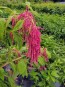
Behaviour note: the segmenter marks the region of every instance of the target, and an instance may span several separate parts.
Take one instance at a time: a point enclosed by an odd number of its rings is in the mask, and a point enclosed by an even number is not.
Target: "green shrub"
[[[51,68],[52,67],[56,67],[56,70],[57,68],[60,73],[57,74],[61,77],[59,77],[61,83],[63,80],[64,78],[65,80],[65,76],[64,73],[63,68],[65,68],[64,66],[64,62],[62,65],[62,61],[65,61],[65,42],[62,40],[57,40],[53,37],[55,36],[45,34],[43,35],[42,35],[41,39],[42,37],[41,45],[45,47],[47,47],[47,48],[51,53],[51,57],[50,62],[52,62],[49,67]]]
[[[24,3],[20,4],[14,3],[16,4],[7,4],[6,6],[12,9],[19,9],[20,10],[25,8],[25,4]]]
[[[56,60],[56,57],[61,58],[65,58],[65,44],[63,40],[57,40],[53,37],[55,36],[45,34],[43,35],[42,35],[41,39],[42,37],[41,45],[48,48],[52,55],[53,59],[52,60],[55,58]]]
[[[60,4],[60,3],[52,3],[52,2],[45,3],[43,2],[43,3],[34,3],[39,1],[40,2],[40,0],[34,0],[34,1],[31,1],[31,0],[27,0],[31,2],[31,6],[33,9],[41,13],[60,14],[61,15],[65,13],[65,4]],[[24,9],[25,8],[25,4],[24,3],[25,1],[16,1],[16,2],[15,1],[6,1],[6,0],[4,2],[2,1],[2,2],[0,2],[1,5],[6,6],[13,9],[18,9],[18,10]],[[34,2],[34,1],[36,1]],[[42,1],[41,2],[42,2]]]
[[[48,34],[52,34],[56,36],[56,38],[62,38],[65,39],[64,37],[65,37],[65,15],[62,15],[62,16],[59,15],[58,14],[55,15],[55,14],[54,15],[50,15],[50,14],[39,14],[36,11],[32,11],[38,22],[37,23],[38,26],[44,27],[44,32]],[[0,15],[1,17],[5,17],[5,18],[8,17],[9,14],[10,14],[11,11],[11,9],[8,8],[7,9],[2,9],[0,10]],[[21,11],[21,10],[17,10],[18,12]],[[21,8],[20,6],[19,8]],[[23,9],[24,7],[22,7]],[[11,7],[14,8],[14,7]],[[42,33],[43,33],[43,30]],[[23,5],[24,6],[24,5]],[[18,7],[17,7],[18,8]],[[22,10],[23,11],[23,10]]]
[[[52,15],[48,14],[44,14],[40,16],[39,14],[39,18],[36,19],[39,21],[38,24],[39,25],[42,27],[44,27],[44,32],[48,34],[51,34],[56,36],[56,38],[63,38],[64,40],[65,36],[65,15],[62,16],[58,15]],[[43,33],[43,32],[42,31],[42,33]]]
[[[56,14],[64,14],[65,12],[65,4],[55,3],[40,3],[42,4],[38,3],[36,4],[32,4],[32,8],[37,11],[41,13],[45,13]]]

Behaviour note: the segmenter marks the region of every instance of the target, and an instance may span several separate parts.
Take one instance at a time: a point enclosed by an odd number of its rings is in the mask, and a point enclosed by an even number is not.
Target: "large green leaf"
[[[14,40],[16,45],[20,50],[22,46],[22,39],[21,35],[17,32],[14,32],[13,34],[14,36]]]
[[[12,31],[13,32],[18,30],[22,28],[23,20],[19,20],[14,27]]]
[[[22,76],[27,76],[27,65],[24,60],[21,60],[18,64],[18,70],[21,75],[22,73]]]

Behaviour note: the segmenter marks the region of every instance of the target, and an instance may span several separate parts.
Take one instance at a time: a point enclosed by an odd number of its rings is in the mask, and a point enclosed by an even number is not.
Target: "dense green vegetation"
[[[11,18],[13,15],[17,15],[21,13],[25,8],[25,3],[21,1],[22,2],[18,1],[14,2],[15,1],[8,1],[5,3],[4,3],[6,0],[4,2],[2,1],[4,0],[0,1],[1,4],[0,9],[0,28],[1,26],[0,35],[0,82],[1,87],[5,86],[6,87],[21,87],[17,85],[16,85],[14,81],[14,78],[15,80],[18,74],[22,75],[23,80],[24,78],[28,79],[29,75],[34,82],[34,86],[32,87],[54,87],[53,83],[58,82],[63,83],[65,79],[65,4],[53,3],[52,2],[48,3],[38,3],[32,2],[31,7],[33,7],[29,9],[35,17],[37,26],[39,26],[43,28],[40,30],[42,35],[41,36],[41,46],[42,48],[46,48],[48,52],[49,62],[45,62],[44,59],[40,58],[40,60],[38,60],[39,65],[33,65],[34,67],[29,73],[28,69],[29,61],[24,54],[27,50],[23,42],[22,43],[21,35],[19,35],[17,31],[21,26],[19,25],[22,25],[22,21],[20,20],[15,26],[13,31],[12,29],[11,22]],[[4,64],[8,65],[8,63],[10,67],[13,71],[14,72],[13,75],[8,71],[8,72],[2,68]],[[12,32],[13,32],[14,36],[15,45],[11,45],[12,43],[10,36],[9,38],[9,33]],[[18,60],[18,57],[17,52],[20,52],[22,56],[20,57],[22,58],[20,62],[14,60]],[[39,71],[39,67],[45,65],[47,69]],[[16,52],[15,52],[12,50],[16,48],[17,49]],[[4,77],[5,75],[5,79],[4,79]],[[5,81],[5,80],[6,79],[8,80]],[[22,84],[23,83],[19,84],[22,85]]]
[[[45,3],[44,2],[38,3],[31,2],[34,4],[31,4],[31,6],[33,9],[34,10],[35,10],[40,13],[44,13],[57,14],[63,15],[65,12],[65,4],[60,3],[56,3],[54,4],[53,2],[49,2]],[[20,10],[25,9],[25,2],[24,4],[25,0],[24,2],[22,1],[17,0],[19,1],[9,1],[5,0],[5,1],[2,0],[0,3],[2,4],[0,5],[6,6],[12,9],[16,9]],[[6,2],[6,3],[5,4],[5,2]],[[12,3],[13,3],[13,4],[12,5]]]
[[[33,9],[41,13],[47,13],[54,14],[58,14],[63,15],[65,12],[65,4],[57,3],[53,4],[55,3],[49,2],[51,3],[43,3],[39,4],[38,2],[38,4],[34,4],[32,5]]]
[[[40,20],[39,18],[38,21],[39,19],[38,25],[39,25],[44,28],[44,32],[51,35],[54,35],[56,39],[60,38],[61,40],[61,38],[64,39],[65,39],[65,15],[61,16],[57,14],[55,15],[45,14],[41,14]]]

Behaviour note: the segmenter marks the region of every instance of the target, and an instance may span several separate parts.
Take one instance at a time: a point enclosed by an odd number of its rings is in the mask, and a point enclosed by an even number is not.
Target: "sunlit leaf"
[[[27,65],[24,60],[21,60],[18,64],[18,70],[21,75],[22,73],[22,76],[26,76],[27,74]]]
[[[14,27],[12,31],[13,32],[18,30],[22,28],[23,20],[19,20]]]
[[[38,59],[38,63],[41,65],[45,65],[45,62],[43,57],[39,57]]]
[[[3,39],[5,28],[5,19],[4,18],[0,18],[0,40]]]
[[[3,81],[4,79],[4,69],[2,68],[0,68],[0,77]]]

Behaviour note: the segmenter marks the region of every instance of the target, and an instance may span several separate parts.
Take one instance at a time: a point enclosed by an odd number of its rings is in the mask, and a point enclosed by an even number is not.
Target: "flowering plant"
[[[30,7],[26,6],[26,11],[25,11],[22,13],[18,15],[14,14],[12,17],[12,13],[10,17],[9,15],[9,18],[5,20],[6,19],[1,19],[0,21],[0,25],[2,34],[0,36],[1,36],[0,38],[0,42],[4,44],[4,45],[5,46],[1,45],[0,52],[0,61],[1,59],[0,63],[1,67],[0,65],[0,73],[1,77],[0,75],[1,80],[5,82],[8,86],[9,87],[17,87],[23,85],[23,81],[26,79],[34,81],[32,83],[33,87],[52,87],[54,84],[53,83],[58,80],[59,76],[58,73],[59,73],[55,65],[57,63],[58,65],[58,61],[53,62],[55,63],[50,63],[51,54],[46,47],[42,46],[41,45],[41,39],[40,26],[39,28],[36,24],[36,22],[33,15],[29,10]],[[4,81],[5,80],[7,81]]]

